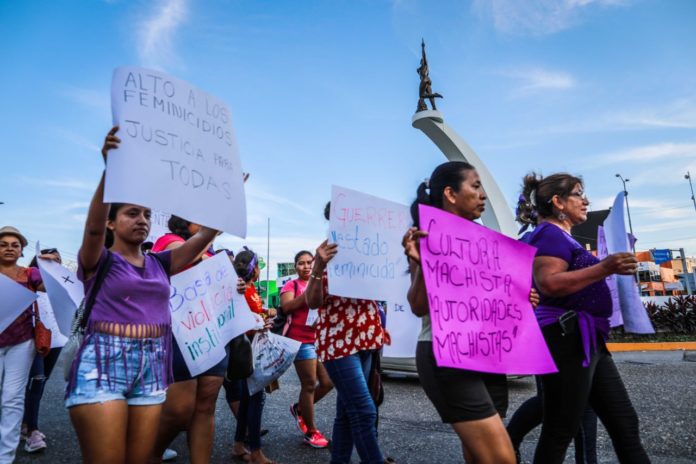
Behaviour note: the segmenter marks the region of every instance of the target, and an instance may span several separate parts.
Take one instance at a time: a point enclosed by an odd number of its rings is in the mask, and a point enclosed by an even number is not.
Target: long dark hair
[[[119,210],[127,205],[124,203],[111,203],[109,209],[108,215],[107,217],[109,221],[115,221]],[[106,227],[105,242],[105,247],[108,249],[112,247],[115,239],[113,231]]]
[[[168,221],[168,228],[172,233],[177,235],[186,240],[192,237],[192,235],[188,228],[192,223],[180,217],[173,215],[172,214]]]
[[[417,189],[416,200],[411,204],[410,211],[414,226],[419,227],[419,223],[418,206],[421,204],[436,207],[441,209],[443,206],[443,197],[445,188],[450,187],[457,193],[460,189],[461,183],[465,180],[469,171],[475,170],[475,167],[468,163],[463,161],[449,161],[436,167],[432,173],[429,180],[420,183]]]
[[[248,283],[252,279],[256,267],[258,263],[258,257],[253,251],[245,246],[242,251],[238,252],[234,258],[233,266],[238,276]]]
[[[545,177],[533,172],[525,176],[523,180],[522,192],[519,198],[516,213],[516,220],[523,225],[521,233],[529,226],[536,226],[540,218],[546,218],[554,216],[553,205],[552,200],[554,196],[567,197],[573,190],[576,185],[583,185],[582,178],[566,173],[557,173]]]

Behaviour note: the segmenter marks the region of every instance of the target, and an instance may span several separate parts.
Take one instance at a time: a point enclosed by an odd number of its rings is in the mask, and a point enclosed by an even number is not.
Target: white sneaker
[[[177,458],[178,454],[175,450],[167,448],[164,452],[162,456],[162,461],[169,461],[173,460]]]
[[[33,453],[41,451],[47,448],[47,445],[41,433],[37,430],[34,430],[25,442],[24,450],[29,453]]]

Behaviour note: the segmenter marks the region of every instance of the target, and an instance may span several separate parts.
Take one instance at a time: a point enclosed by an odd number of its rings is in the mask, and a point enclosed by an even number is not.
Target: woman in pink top
[[[291,405],[290,410],[300,430],[304,435],[304,441],[309,445],[315,448],[324,448],[328,447],[328,442],[316,427],[314,421],[314,404],[320,400],[334,387],[322,363],[318,360],[315,347],[316,335],[316,323],[318,316],[317,309],[312,310],[308,307],[304,293],[311,275],[313,256],[309,251],[301,251],[295,255],[295,267],[298,278],[286,283],[281,290],[280,298],[282,311],[287,315],[290,322],[286,336],[302,343],[294,362],[296,370],[301,382],[301,389],[298,403]]]

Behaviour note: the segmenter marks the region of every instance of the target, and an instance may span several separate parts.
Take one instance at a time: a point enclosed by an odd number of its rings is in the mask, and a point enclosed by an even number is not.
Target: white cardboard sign
[[[0,299],[0,333],[4,332],[7,327],[25,310],[37,299],[37,295],[0,272],[0,295],[3,295]]]
[[[408,265],[401,243],[403,236],[410,224],[409,208],[401,204],[356,191],[332,185],[329,242],[338,244],[338,252],[328,265],[328,277],[329,293],[333,295],[354,298],[387,301],[397,301],[403,298],[404,279],[408,280]]]
[[[40,319],[41,321],[47,329],[51,330],[51,343],[50,348],[56,348],[63,347],[67,342],[68,338],[61,332],[56,320],[48,295],[44,292],[37,292],[38,297],[37,302],[39,310]]]
[[[383,353],[384,357],[398,358],[415,358],[417,342],[421,327],[421,319],[414,315],[406,299],[405,293],[400,300],[393,302],[387,302],[386,327],[391,337],[391,344],[383,346]]]
[[[77,275],[60,264],[56,262],[38,258],[37,262],[58,326],[64,335],[69,336],[71,331],[73,318],[76,311],[84,297],[84,289],[83,284],[77,277]],[[37,241],[36,248],[36,256],[40,256],[40,245]]]
[[[173,213],[190,221],[224,231],[242,237],[246,236],[246,207],[241,164],[229,108],[222,101],[184,81],[157,71],[133,67],[122,67],[114,70],[111,91],[113,122],[120,126],[118,136],[122,141],[118,150],[110,152],[107,163],[104,201],[131,203]]]
[[[226,253],[221,253],[185,271],[171,277],[170,309],[172,318],[172,329],[191,375],[195,376],[209,369],[221,361],[225,355],[225,347],[231,339],[251,329],[263,326],[260,317],[251,312],[244,296],[236,291],[237,276]]]

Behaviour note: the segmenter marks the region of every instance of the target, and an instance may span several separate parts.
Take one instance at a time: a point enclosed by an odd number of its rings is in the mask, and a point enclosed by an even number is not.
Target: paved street
[[[662,464],[683,464],[696,462],[696,362],[683,362],[681,352],[663,352],[659,353],[616,353],[615,358],[641,420],[642,437],[653,463]],[[380,412],[380,439],[387,456],[395,458],[398,463],[452,463],[463,462],[458,441],[450,428],[441,423],[415,379],[390,379],[385,382],[386,398]],[[268,456],[284,463],[326,463],[330,459],[328,450],[313,450],[304,445],[288,411],[289,404],[297,397],[299,386],[295,373],[293,369],[281,379],[281,390],[267,397],[263,426],[271,430],[264,440],[264,450]],[[56,374],[47,385],[40,422],[41,429],[47,436],[49,447],[43,454],[31,455],[19,450],[17,463],[73,463],[79,461],[79,448],[65,410],[62,405],[63,383],[60,377],[61,369],[57,367]],[[234,429],[234,422],[221,394],[218,405],[215,447],[212,463],[231,463],[231,446]],[[514,411],[519,404],[534,393],[534,384],[531,377],[511,381],[510,392],[510,412]],[[333,392],[317,406],[318,426],[330,437],[335,397]],[[598,444],[601,463],[616,462],[608,437],[600,425]],[[187,463],[185,438],[181,435],[172,446],[181,454],[176,462]],[[538,430],[524,444],[522,450],[524,460],[531,460]],[[573,462],[571,448],[567,462]]]

